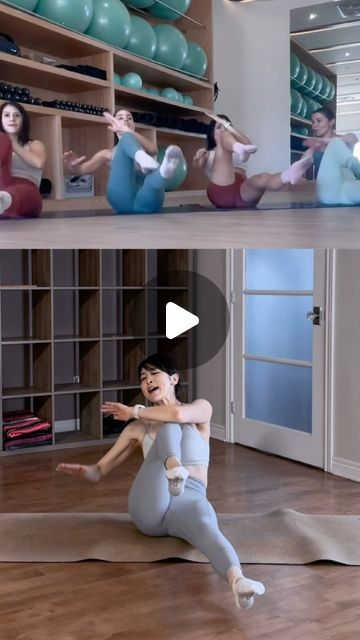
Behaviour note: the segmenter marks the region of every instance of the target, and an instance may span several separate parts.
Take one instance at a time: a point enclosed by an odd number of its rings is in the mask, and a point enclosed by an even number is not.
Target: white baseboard
[[[211,423],[210,434],[211,437],[218,440],[225,441],[226,439],[226,430],[225,426],[216,424],[215,423]]]
[[[78,419],[68,419],[70,420],[55,421],[54,429],[55,433],[71,432],[80,430],[80,420]]]
[[[351,460],[347,460],[342,458],[337,457],[333,457],[331,467],[331,473],[338,476],[358,482],[360,482],[360,463]]]

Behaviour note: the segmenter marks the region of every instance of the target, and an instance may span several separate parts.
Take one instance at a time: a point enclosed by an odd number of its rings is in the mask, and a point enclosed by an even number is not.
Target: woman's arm
[[[69,174],[79,175],[92,174],[99,170],[103,166],[111,161],[112,153],[109,149],[103,149],[96,153],[87,161],[84,156],[79,157],[72,151],[65,152],[63,157],[65,166]]]
[[[105,476],[127,459],[141,443],[141,436],[143,433],[143,426],[138,423],[133,423],[124,429],[111,449],[94,465],[87,465],[60,463],[56,468],[56,470],[67,474],[82,477],[95,483]]]
[[[353,133],[346,133],[348,134],[341,135],[339,136],[351,150],[353,150],[355,146],[359,141],[358,137]]]
[[[143,148],[149,155],[154,156],[158,153],[158,148],[155,142],[149,140],[149,139],[135,131],[136,132],[132,132],[135,137],[140,144]]]
[[[196,169],[204,169],[206,166],[208,159],[209,155],[209,151],[208,150],[204,148],[199,148],[193,158],[193,167]]]
[[[145,407],[138,410],[137,415],[142,420],[164,422],[193,423],[197,424],[209,422],[212,414],[212,406],[207,400],[199,399],[191,403],[182,405],[168,405]],[[122,420],[126,420],[134,417],[134,407],[125,405],[120,403],[112,403],[106,402],[102,408],[102,412],[111,414],[116,418]]]
[[[34,140],[29,143],[28,148],[21,146],[18,142],[14,141],[12,144],[13,151],[28,164],[28,165],[37,169],[41,169],[44,167],[46,159],[46,152],[44,144],[38,140]]]
[[[206,112],[206,115],[217,122],[223,125],[225,130],[232,134],[235,139],[243,144],[252,144],[249,138],[242,132],[234,127],[230,122],[226,120],[221,118],[215,114],[213,114]]]

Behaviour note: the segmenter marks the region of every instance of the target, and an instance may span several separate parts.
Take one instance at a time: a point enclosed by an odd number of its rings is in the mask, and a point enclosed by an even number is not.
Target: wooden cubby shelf
[[[190,40],[194,39],[204,48],[208,59],[207,77],[201,78],[141,57],[48,21],[35,14],[7,4],[0,3],[0,16],[1,30],[11,35],[20,47],[20,58],[0,51],[1,82],[29,89],[31,97],[50,102],[55,100],[66,101],[108,109],[112,112],[120,108],[156,115],[198,120],[203,123],[208,121],[204,111],[213,111],[212,12],[210,0],[193,0],[187,15],[178,20],[176,25]],[[44,200],[44,211],[91,209],[110,209],[106,196],[108,170],[103,170],[95,176],[93,196],[79,198],[65,197],[65,178],[62,157],[65,151],[71,149],[80,155],[89,157],[102,148],[112,148],[115,139],[101,115],[26,103],[25,107],[31,115],[31,136],[47,143],[48,157],[43,176],[52,182],[51,196]],[[197,148],[203,144],[204,134],[165,127],[153,127],[138,122],[137,129],[152,137],[160,146],[176,143],[182,147],[189,169],[185,180],[178,190],[166,193],[166,204],[177,205],[193,202],[202,202],[206,196],[206,178],[201,171],[190,171],[192,159]],[[144,87],[173,88],[191,97],[195,104],[191,105],[125,87],[114,82],[114,73],[123,75],[129,72],[137,72],[142,78]],[[94,66],[106,73],[106,79],[101,79],[59,67],[58,65],[75,66],[79,64]],[[154,23],[153,17],[144,15],[150,24]],[[139,13],[129,7],[130,13]]]
[[[109,420],[104,422],[99,408],[105,400],[129,403],[143,402],[139,386],[137,367],[140,361],[150,353],[160,351],[174,358],[182,370],[186,383],[184,401],[191,393],[191,362],[192,346],[189,333],[171,341],[165,338],[165,303],[172,300],[185,305],[191,301],[192,282],[171,285],[168,281],[175,277],[158,270],[176,268],[192,270],[192,253],[186,250],[34,250],[0,250],[0,382],[1,388],[0,411],[2,423],[9,413],[16,411],[29,412],[52,425],[52,444],[10,450],[1,438],[0,455],[49,449],[53,447],[101,442],[104,437],[114,437],[122,424],[109,425]]]

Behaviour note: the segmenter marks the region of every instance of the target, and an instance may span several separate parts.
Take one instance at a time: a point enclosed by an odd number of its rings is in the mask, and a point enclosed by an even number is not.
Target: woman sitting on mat
[[[30,124],[29,117],[23,106],[16,102],[4,102],[0,109],[0,216],[5,217],[38,217],[42,210],[42,200],[39,189],[46,157],[45,145],[40,141],[30,139]]]
[[[312,128],[315,136],[304,141],[304,146],[309,147],[302,157],[312,157],[314,165],[314,174],[316,181],[316,197],[323,204],[340,204],[347,205],[360,204],[360,164],[353,154],[353,149],[358,140],[357,136],[351,132],[344,135],[338,135],[335,130],[335,117],[330,108],[323,107],[312,113]]]
[[[130,406],[108,402],[103,405],[102,411],[120,420],[136,419],[123,430],[114,446],[95,465],[59,464],[57,470],[82,477],[95,482],[99,480],[127,458],[136,447],[142,447],[144,460],[129,492],[129,514],[136,526],[145,534],[151,536],[172,536],[184,539],[205,554],[216,571],[227,578],[233,592],[237,606],[245,609],[253,605],[255,595],[264,593],[265,589],[262,583],[244,577],[237,554],[232,546],[219,529],[216,515],[206,496],[209,454],[210,421],[213,407],[205,400],[197,400],[188,404],[181,403],[178,398],[179,388],[179,372],[175,364],[166,356],[155,354],[142,361],[138,368],[141,390],[145,398],[153,406],[145,407],[141,405]]]
[[[164,201],[164,196],[167,179],[172,177],[182,156],[182,152],[180,148],[174,145],[168,146],[161,165],[153,157],[157,152],[157,145],[135,131],[135,125],[131,112],[121,108],[114,116],[107,112],[103,114],[110,128],[117,136],[119,141],[113,150],[105,149],[99,151],[88,160],[84,156],[78,157],[72,150],[64,153],[64,162],[69,173],[84,175],[94,173],[102,167],[107,165],[110,169],[110,173],[107,188],[107,198],[110,204],[117,213],[152,213],[161,211]]]
[[[260,173],[248,178],[244,172],[235,170],[238,165],[247,161],[249,155],[256,152],[256,147],[250,144],[249,139],[232,125],[230,119],[225,115],[218,115],[206,114],[212,118],[207,135],[207,149],[201,148],[197,151],[193,159],[194,168],[202,169],[206,174],[209,180],[207,188],[207,194],[210,201],[218,208],[250,208],[257,204],[266,191],[278,191],[287,184],[294,185],[298,183],[312,162],[311,158],[306,157],[296,162],[281,173]]]

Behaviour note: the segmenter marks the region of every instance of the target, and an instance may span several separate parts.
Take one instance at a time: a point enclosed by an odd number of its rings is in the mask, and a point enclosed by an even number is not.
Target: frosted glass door
[[[234,269],[236,292],[234,314],[235,355],[234,360],[235,403],[234,428],[235,440],[244,444],[320,466],[323,466],[323,404],[323,380],[318,376],[323,374],[324,342],[324,331],[325,253],[307,249],[279,249],[271,250],[258,249],[235,252]],[[313,312],[314,306],[321,306],[321,324],[315,325],[307,316]]]

